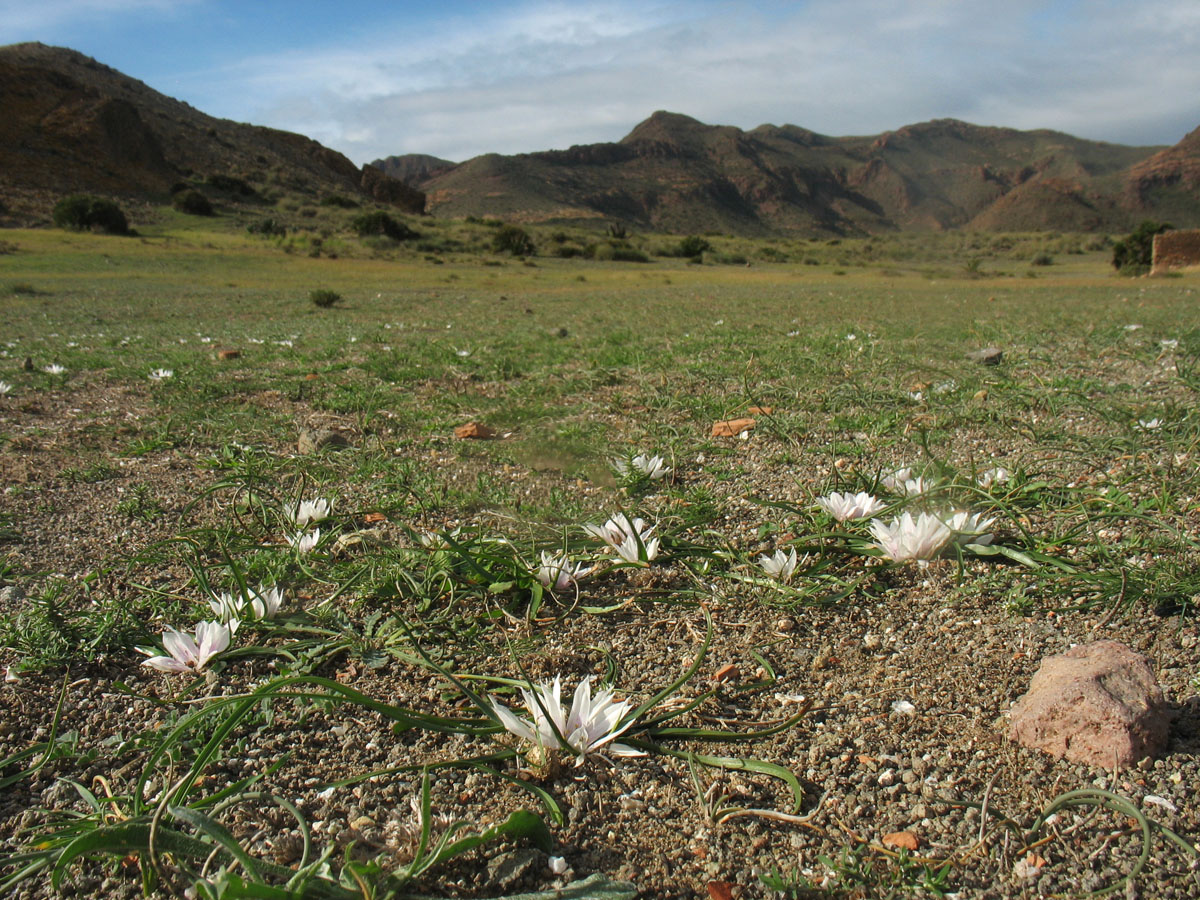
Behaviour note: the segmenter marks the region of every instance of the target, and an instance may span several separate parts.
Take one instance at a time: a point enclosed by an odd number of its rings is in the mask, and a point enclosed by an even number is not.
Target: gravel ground
[[[417,886],[433,894],[471,897],[547,889],[597,872],[632,881],[644,897],[769,896],[760,878],[774,872],[861,897],[920,891],[922,865],[935,871],[948,860],[944,889],[965,898],[1077,895],[1112,883],[1133,866],[1143,846],[1124,817],[1094,808],[1063,812],[1032,850],[995,815],[1027,825],[1057,796],[1084,787],[1110,789],[1194,844],[1200,834],[1198,623],[1169,610],[1133,614],[1015,612],[995,590],[961,590],[996,570],[995,563],[942,561],[890,571],[886,588],[833,606],[788,608],[754,585],[730,588],[710,600],[713,641],[695,679],[679,691],[687,699],[715,686],[715,694],[679,722],[746,731],[772,726],[811,704],[797,726],[747,744],[679,745],[700,752],[750,756],[791,768],[805,786],[802,821],[775,814],[791,811],[780,781],[752,773],[696,769],[699,793],[686,760],[661,756],[623,760],[599,758],[544,774],[540,784],[558,800],[566,820],[551,830],[566,872],[553,873],[548,855],[525,844],[497,843],[461,856]],[[122,559],[179,529],[179,515],[215,477],[183,449],[116,462],[117,473],[97,484],[62,479],[61,468],[109,458],[95,423],[117,426],[145,415],[138,393],[104,386],[7,405],[0,472],[7,487],[5,551],[21,562],[19,572],[59,573],[75,581],[105,560]],[[262,781],[264,788],[297,802],[319,842],[394,861],[411,852],[416,773],[379,777],[329,791],[323,785],[385,767],[457,758],[496,748],[488,741],[393,729],[377,715],[279,703],[272,721],[244,729],[206,776],[205,791],[265,770],[286,751],[288,763]],[[133,649],[61,670],[27,673],[0,686],[0,756],[47,737],[60,690],[67,684],[60,732],[75,732],[85,756],[54,761],[0,793],[0,849],[13,853],[54,809],[82,809],[70,779],[120,796],[136,779],[143,756],[114,742],[162,725],[184,705],[172,697],[179,682],[141,667]],[[695,658],[706,629],[702,610],[672,599],[688,583],[668,564],[646,572],[615,572],[588,584],[588,604],[625,603],[620,610],[599,616],[555,608],[543,623],[513,622],[486,630],[460,655],[465,671],[514,677],[513,646],[534,679],[558,674],[569,686],[617,661],[619,689],[640,700],[669,683]],[[1057,761],[1008,741],[1006,715],[1044,657],[1102,637],[1122,641],[1150,658],[1176,716],[1162,757],[1116,773]],[[396,656],[372,669],[343,656],[330,659],[316,672],[391,703],[446,715],[459,710],[444,681]],[[519,808],[541,809],[531,794],[487,772],[449,769],[433,776],[434,813],[493,824]],[[285,865],[297,862],[300,841],[289,817],[273,807],[240,806],[226,822],[252,852]],[[1192,898],[1200,895],[1200,868],[1158,835],[1143,873],[1124,891],[1130,897]],[[823,463],[785,476],[773,469],[775,448],[764,434],[742,446],[737,464],[754,474],[757,494],[796,500],[797,483],[820,481]],[[61,890],[67,896],[133,896],[141,891],[136,863],[75,865]],[[754,532],[764,513],[751,503],[731,502],[725,518],[712,526],[748,553],[768,550]],[[267,657],[235,659],[204,690],[215,697],[258,684],[275,672]],[[116,517],[117,487],[148,483],[168,514],[151,523]],[[0,611],[9,617],[25,608],[46,579],[14,573],[0,597]],[[850,851],[876,875],[838,881],[825,861]],[[896,863],[883,838],[903,831],[916,840],[908,869]],[[17,887],[15,899],[51,896],[47,877]],[[497,477],[530,478],[534,487],[558,477],[496,467]],[[134,563],[127,580],[182,578],[185,572],[140,572]],[[702,464],[676,475],[704,485]],[[397,523],[378,529],[384,540],[403,540]],[[428,461],[431,447],[405,450]]]

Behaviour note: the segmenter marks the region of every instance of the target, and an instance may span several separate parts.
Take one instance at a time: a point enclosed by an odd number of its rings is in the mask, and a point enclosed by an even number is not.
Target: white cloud
[[[1200,5],[1193,0],[1142,0],[1135,7],[1119,0],[1071,2],[956,0],[814,0],[801,4],[608,0],[568,3],[530,1],[515,7],[488,6],[470,18],[451,14],[414,28],[412,20],[376,18],[351,37],[334,29],[328,44],[266,54],[175,78],[169,89],[206,112],[306,133],[362,162],[395,153],[426,152],[458,160],[489,151],[513,153],[619,138],[655,109],[671,109],[710,123],[748,128],[766,122],[794,124],[829,134],[870,134],[937,117],[956,117],[983,124],[1063,130],[1084,137],[1131,143],[1172,143],[1200,122]],[[49,6],[79,9],[137,5],[162,6],[166,0],[81,0]]]

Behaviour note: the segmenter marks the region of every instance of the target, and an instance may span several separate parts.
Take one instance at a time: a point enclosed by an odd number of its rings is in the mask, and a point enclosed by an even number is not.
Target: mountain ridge
[[[1134,147],[1082,139],[1050,129],[1026,131],[944,118],[910,125],[878,135],[831,137],[793,125],[764,124],[750,130],[705,124],[687,115],[659,110],[640,123],[619,141],[505,156],[486,154],[410,182],[428,193],[430,213],[454,216],[488,216],[521,222],[617,221],[628,226],[673,231],[726,231],[749,234],[798,233],[868,234],[882,231],[969,228],[992,230],[1120,230],[1167,207],[1184,225],[1200,225],[1200,129],[1175,147]]]

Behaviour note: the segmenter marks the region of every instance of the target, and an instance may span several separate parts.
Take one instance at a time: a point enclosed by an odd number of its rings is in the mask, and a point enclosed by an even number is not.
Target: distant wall
[[[1153,241],[1151,274],[1158,274],[1173,270],[1195,267],[1200,267],[1200,230],[1172,230],[1154,236]]]

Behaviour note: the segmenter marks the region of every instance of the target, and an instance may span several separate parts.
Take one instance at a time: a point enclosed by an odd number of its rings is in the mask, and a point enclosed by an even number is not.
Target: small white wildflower
[[[1178,348],[1179,343],[1179,339],[1160,339],[1160,345],[1166,350],[1174,350]]]
[[[936,482],[924,476],[914,476],[912,467],[903,467],[880,479],[880,484],[890,491],[902,496],[916,496],[926,493]]]
[[[645,564],[656,558],[659,547],[659,539],[652,536],[655,526],[648,526],[639,516],[631,520],[623,513],[618,513],[601,526],[585,525],[583,530],[607,544],[625,561],[637,564]]]
[[[758,560],[758,564],[766,573],[782,582],[787,582],[792,575],[797,565],[797,557],[795,549],[791,548],[786,555],[782,549],[777,549],[772,556],[761,555]]]
[[[43,369],[44,372],[51,375],[60,375],[66,372],[65,366],[55,363],[45,366]]]
[[[672,469],[666,466],[663,457],[659,455],[650,456],[646,454],[639,454],[628,460],[622,459],[614,459],[612,465],[620,476],[641,475],[653,480],[660,480],[671,473]]]
[[[285,536],[288,543],[300,553],[305,554],[310,552],[316,547],[319,542],[321,532],[319,527],[308,532],[295,534],[290,534]]]
[[[877,519],[872,520],[869,527],[878,547],[886,558],[896,562],[931,559],[943,549],[952,536],[951,530],[938,517],[922,512],[915,520],[910,512],[904,512],[900,517],[892,519],[889,524]]]
[[[152,656],[141,664],[166,672],[184,674],[200,672],[211,659],[229,647],[233,629],[229,625],[213,621],[202,621],[195,627],[194,638],[167,625],[162,638],[163,646],[168,655]],[[140,652],[151,654],[139,648]]]
[[[563,706],[560,677],[556,676],[553,682],[543,682],[531,689],[520,689],[532,721],[517,716],[492,697],[491,706],[500,722],[508,732],[544,750],[563,750],[575,756],[577,766],[582,764],[588,754],[604,749],[618,756],[644,755],[631,747],[612,741],[633,725],[634,720],[619,724],[633,706],[631,701],[616,701],[612,689],[604,689],[592,697],[590,676],[584,678],[577,688],[569,711]]]
[[[971,544],[988,545],[992,543],[995,535],[985,530],[994,522],[994,518],[984,518],[982,514],[972,514],[965,511],[957,511],[944,520],[944,524],[954,533],[954,541],[959,544]]]
[[[833,492],[816,500],[816,504],[827,512],[838,522],[842,522],[871,516],[885,508],[887,504],[879,500],[867,492],[860,492],[853,494],[846,492]]]
[[[592,567],[586,567],[581,563],[573,564],[565,554],[554,554],[548,551],[541,551],[541,564],[535,575],[539,582],[557,592],[564,592],[574,583],[591,572]]]
[[[1152,431],[1160,429],[1163,423],[1160,418],[1156,417],[1152,419],[1139,419],[1137,424],[1139,430],[1146,431]]]
[[[149,379],[156,381],[160,381],[172,378],[174,373],[173,370],[164,368],[156,368],[149,373]]]
[[[1131,332],[1139,330],[1144,326],[1140,325],[1142,324],[1132,323],[1124,326],[1124,330]]]
[[[304,500],[298,503],[297,506],[288,511],[289,516],[295,524],[302,527],[314,522],[318,522],[327,518],[331,511],[331,504],[329,500],[324,498],[319,498],[314,500]]]
[[[997,485],[1007,483],[1011,477],[1011,473],[1004,467],[997,466],[990,468],[979,474],[977,481],[980,487],[986,490],[990,489],[993,485]]]
[[[0,396],[5,396],[11,393],[13,387],[10,383],[0,380]]]

